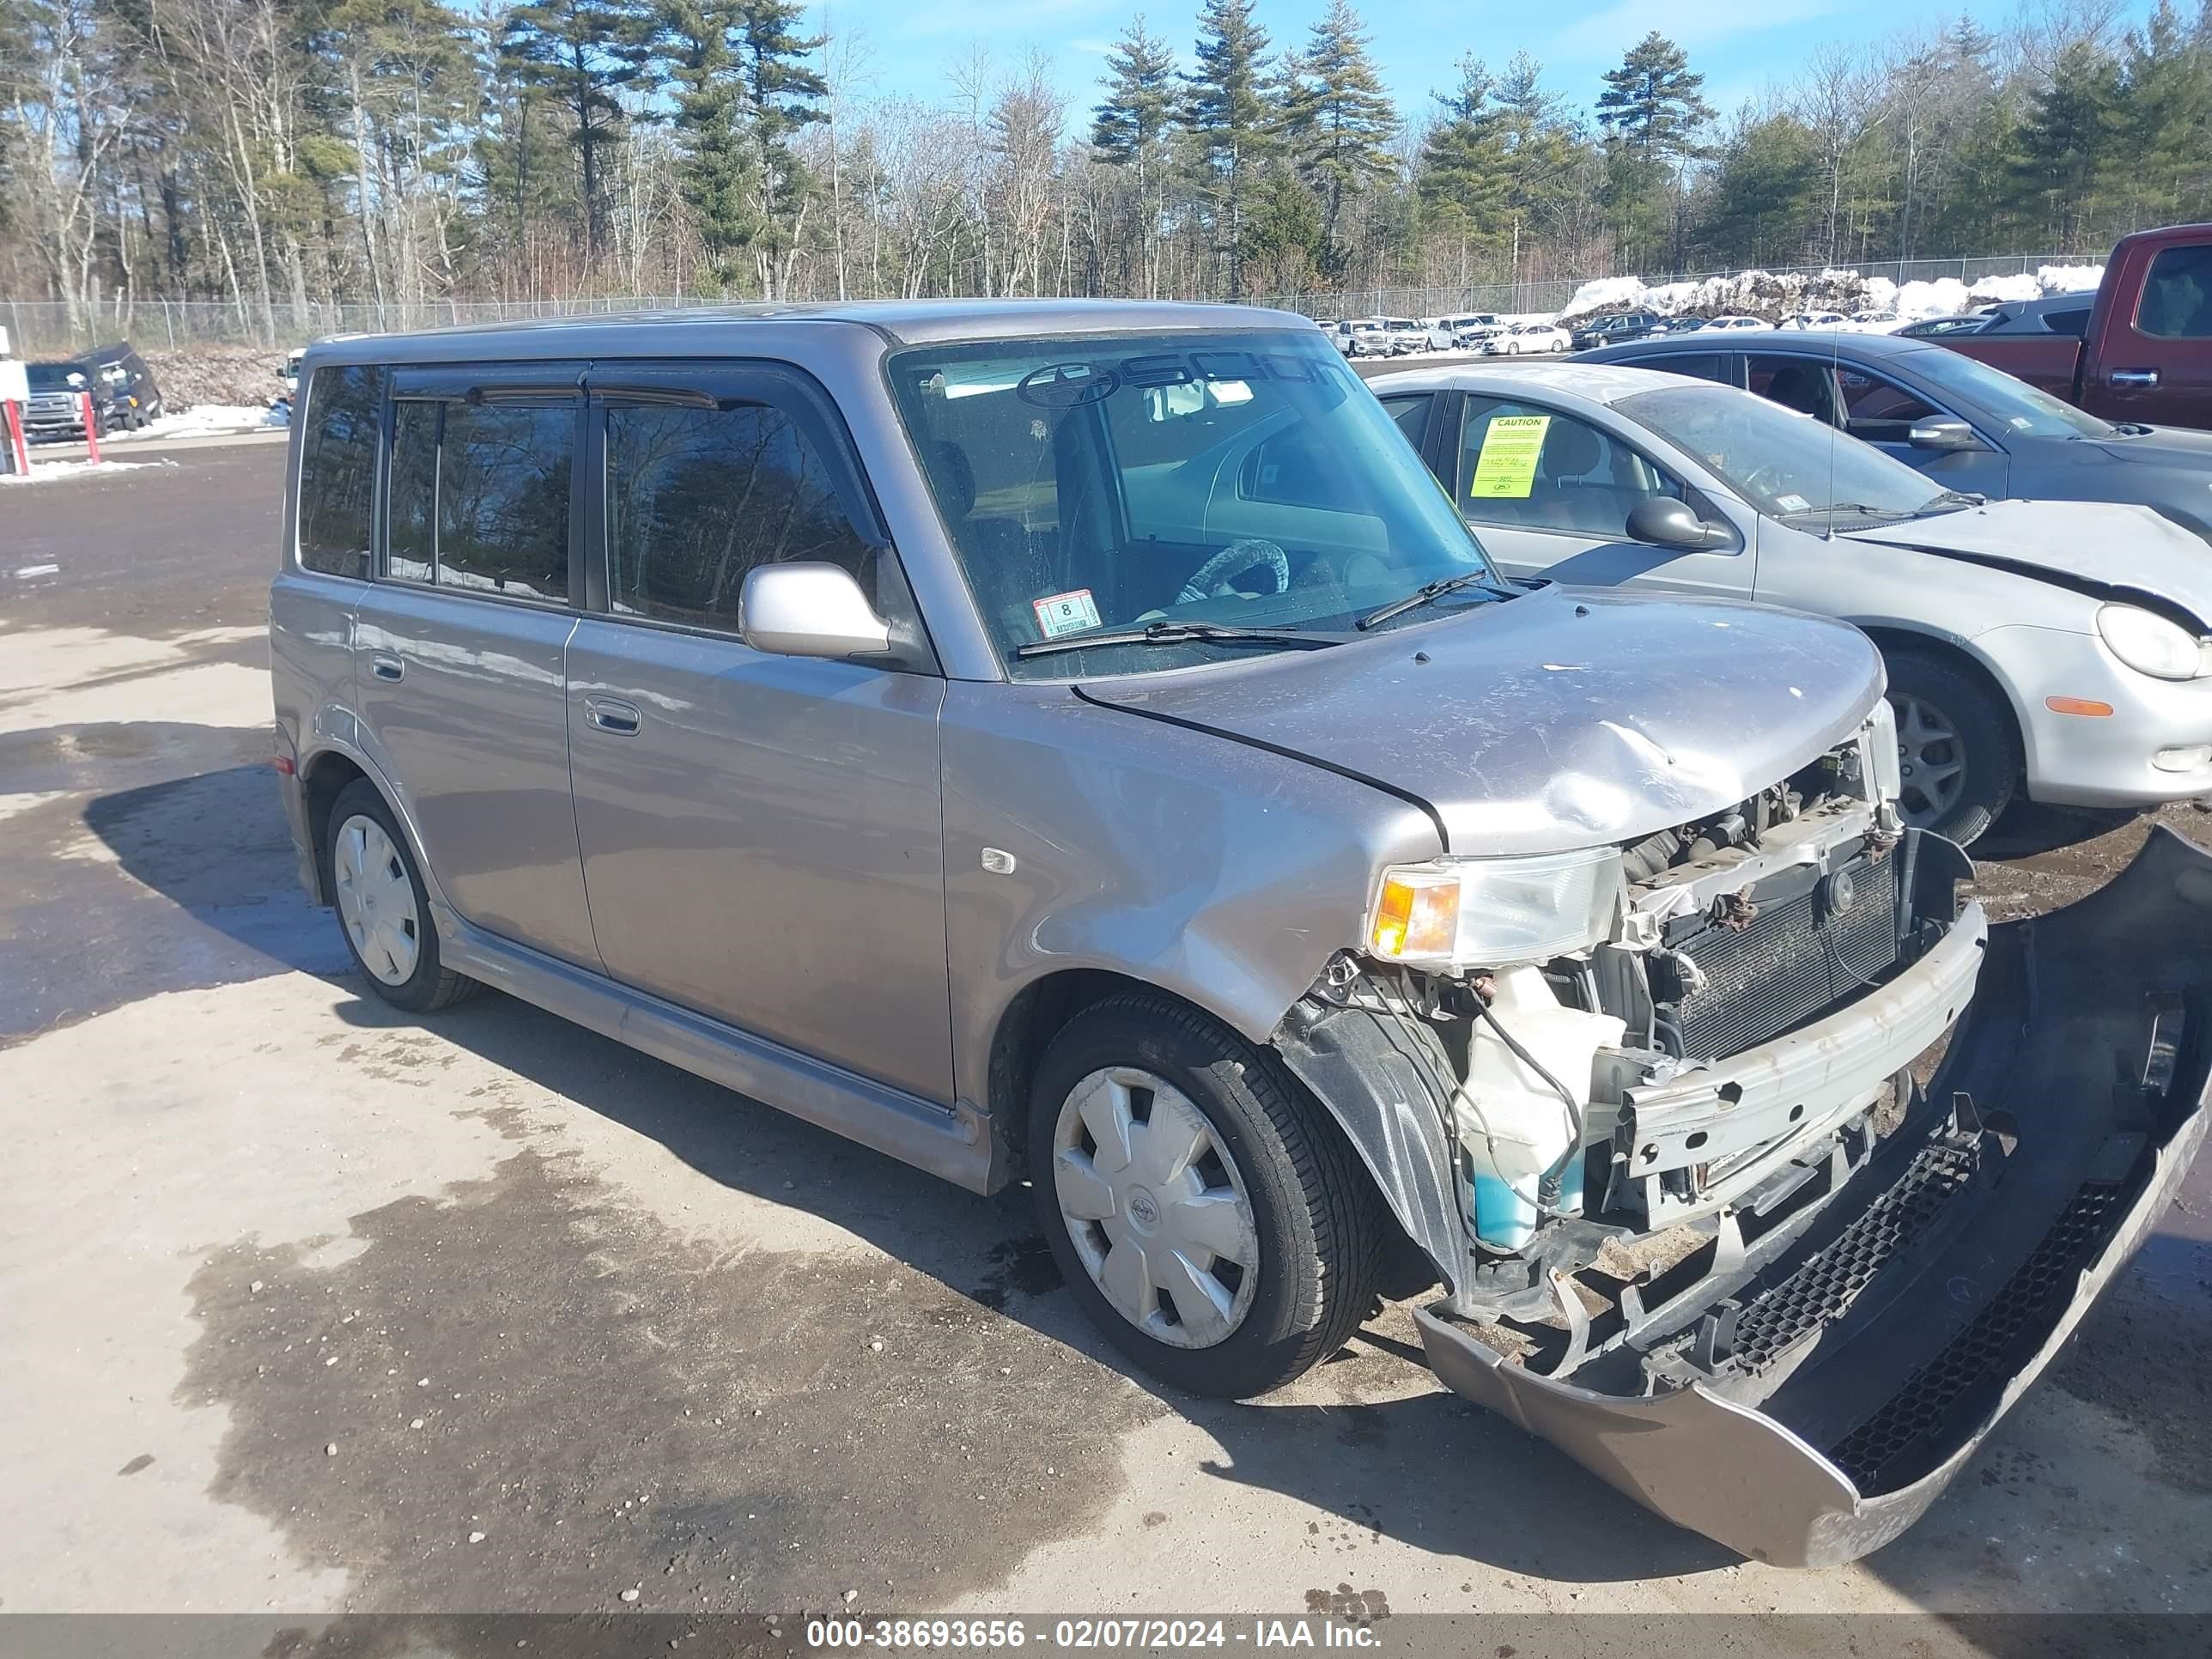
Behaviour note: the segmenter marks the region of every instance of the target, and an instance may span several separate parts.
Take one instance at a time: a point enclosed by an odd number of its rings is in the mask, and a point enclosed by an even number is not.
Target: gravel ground
[[[353,976],[332,923],[301,897],[267,769],[264,590],[276,538],[281,445],[178,448],[173,465],[30,492],[0,512],[0,1117],[11,1152],[0,1222],[0,1327],[9,1333],[0,1608],[639,1613],[748,1609],[1490,1612],[2212,1611],[2212,1461],[2207,1455],[2205,1170],[2056,1375],[2028,1397],[1928,1517],[1894,1546],[1846,1569],[1792,1574],[1747,1564],[1632,1506],[1547,1447],[1437,1389],[1401,1306],[1387,1308],[1338,1358],[1261,1405],[1198,1402],[1131,1378],[1113,1364],[1055,1280],[1017,1194],[977,1200],[503,997],[487,996],[418,1028],[394,1016]],[[2039,909],[2088,890],[2145,832],[2130,824],[2069,845],[2024,819],[1982,883],[1997,905]],[[2203,839],[2212,821],[2184,809],[2168,820]]]

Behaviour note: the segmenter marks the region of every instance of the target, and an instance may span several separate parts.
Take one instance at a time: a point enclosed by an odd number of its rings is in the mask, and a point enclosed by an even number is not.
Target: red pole
[[[96,463],[100,461],[92,398],[88,392],[80,393],[88,462]]]
[[[27,476],[30,471],[27,444],[21,422],[20,405],[12,401],[0,402],[0,412],[4,412],[4,430],[0,430],[0,440],[7,444],[14,471]]]

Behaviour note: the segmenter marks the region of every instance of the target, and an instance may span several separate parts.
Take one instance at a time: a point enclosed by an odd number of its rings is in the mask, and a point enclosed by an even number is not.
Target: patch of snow
[[[1749,314],[1772,320],[1808,311],[1895,311],[1899,325],[1854,325],[1861,330],[1881,331],[1929,317],[1959,314],[1972,305],[2093,290],[2102,283],[2102,265],[2044,265],[2034,272],[1984,276],[1970,285],[1954,277],[1898,283],[1887,277],[1864,276],[1853,268],[1830,268],[1815,273],[1749,270],[1699,280],[1647,284],[1638,276],[1613,276],[1583,283],[1559,314],[1562,320],[1642,307],[1662,314]]]
[[[10,472],[0,475],[0,486],[29,484],[52,479],[175,465],[167,461],[152,461],[134,463],[104,460],[97,464],[88,460],[34,461],[28,473]]]
[[[203,404],[161,416],[133,433],[113,433],[106,441],[144,441],[149,440],[232,434],[241,431],[284,427],[287,423],[282,415],[269,408],[241,405]]]

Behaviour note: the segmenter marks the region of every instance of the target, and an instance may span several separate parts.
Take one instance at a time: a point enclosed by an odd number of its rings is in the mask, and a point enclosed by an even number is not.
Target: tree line
[[[1275,41],[1253,0],[1205,0],[1183,40],[1136,16],[1113,45],[1094,103],[1072,103],[1042,56],[998,57],[980,45],[951,64],[934,98],[879,93],[866,38],[818,30],[791,0],[0,0],[0,295],[64,301],[74,315],[120,298],[220,301],[276,337],[278,319],[321,300],[399,303],[668,293],[748,299],[1045,294],[1238,297],[2026,250],[2089,251],[2142,224],[2212,216],[2212,0],[2130,23],[2115,0],[2047,0],[1998,31],[1965,18],[1867,48],[1819,45],[1741,108],[1718,112],[1684,51],[1655,32],[1631,44],[1583,104],[1524,54],[1498,64],[1470,52],[1442,88],[1385,88],[1351,0],[1340,0],[1298,40]]]

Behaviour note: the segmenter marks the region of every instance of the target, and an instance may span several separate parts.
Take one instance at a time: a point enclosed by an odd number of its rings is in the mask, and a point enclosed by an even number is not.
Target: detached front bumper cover
[[[1979,987],[1918,1112],[1875,1152],[1801,1235],[1729,1294],[1699,1339],[1629,1343],[1567,1379],[1544,1376],[1486,1346],[1439,1308],[1417,1313],[1432,1367],[1451,1388],[1546,1438],[1640,1504],[1753,1558],[1782,1565],[1820,1566],[1855,1559],[1891,1541],[1925,1511],[2012,1405],[2047,1366],[2165,1211],[2203,1138],[2212,1092],[2212,855],[2161,828],[2129,868],[2094,896],[2048,916],[1993,927]]]

